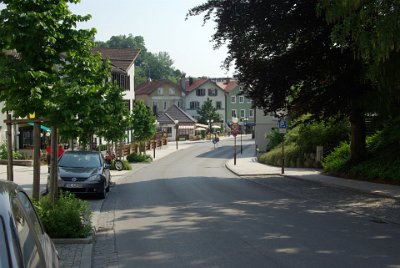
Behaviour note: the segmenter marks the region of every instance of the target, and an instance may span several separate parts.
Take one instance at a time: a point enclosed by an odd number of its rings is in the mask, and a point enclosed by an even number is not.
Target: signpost
[[[284,136],[286,132],[287,126],[286,121],[284,117],[280,117],[278,122],[279,128],[279,134],[280,132],[283,136],[282,143],[282,160],[281,173],[284,174],[285,157],[284,154]]]
[[[235,123],[232,123],[231,128],[231,133],[234,137],[234,165],[236,165],[236,137],[239,132],[239,124],[237,122],[233,122]]]

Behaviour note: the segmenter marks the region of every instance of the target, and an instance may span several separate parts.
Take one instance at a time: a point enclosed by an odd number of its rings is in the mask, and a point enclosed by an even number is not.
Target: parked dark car
[[[0,267],[25,267],[29,268],[38,267],[59,267],[59,259],[57,251],[52,241],[45,232],[43,227],[29,198],[22,188],[12,182],[0,180]]]
[[[80,194],[95,194],[104,199],[110,188],[110,182],[111,178],[109,166],[105,161],[103,156],[100,152],[88,151],[67,151],[58,159],[58,186],[59,190],[69,191],[70,192]]]

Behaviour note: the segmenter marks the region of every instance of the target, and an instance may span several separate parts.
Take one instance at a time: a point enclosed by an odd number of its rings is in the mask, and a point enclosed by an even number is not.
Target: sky
[[[157,53],[163,51],[167,52],[174,61],[173,67],[182,71],[188,76],[197,77],[201,76],[214,77],[223,77],[232,76],[233,68],[228,71],[220,67],[227,55],[227,50],[225,46],[214,51],[214,44],[211,40],[214,32],[215,22],[209,21],[203,27],[203,15],[192,17],[185,21],[187,10],[205,2],[207,0],[82,0],[77,4],[73,4],[69,7],[73,13],[82,15],[91,14],[92,18],[89,22],[79,25],[79,28],[97,28],[96,40],[107,41],[112,35],[126,35],[143,36],[146,48],[153,53]]]

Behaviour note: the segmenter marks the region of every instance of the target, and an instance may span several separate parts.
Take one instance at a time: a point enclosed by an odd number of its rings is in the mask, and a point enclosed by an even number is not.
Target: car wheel
[[[121,171],[123,168],[123,164],[121,160],[116,160],[115,163],[115,168],[119,171]]]

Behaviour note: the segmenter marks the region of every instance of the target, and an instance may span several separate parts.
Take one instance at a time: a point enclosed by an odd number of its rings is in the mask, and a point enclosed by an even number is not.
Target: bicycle
[[[121,171],[123,168],[123,164],[122,160],[116,158],[115,155],[116,154],[107,154],[105,157],[105,159],[106,163],[110,165],[115,167],[116,170]]]

